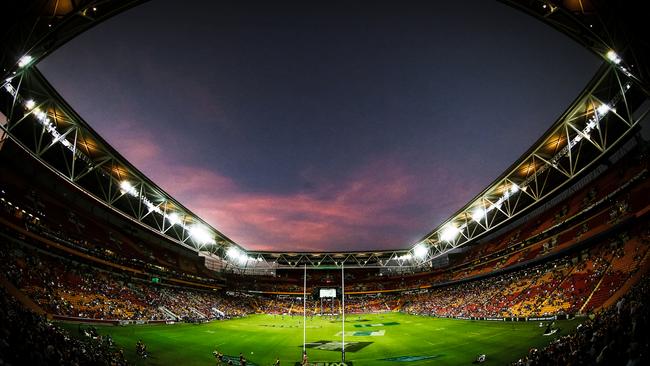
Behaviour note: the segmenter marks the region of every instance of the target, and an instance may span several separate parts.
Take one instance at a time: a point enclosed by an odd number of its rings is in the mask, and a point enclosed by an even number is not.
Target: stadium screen
[[[336,289],[328,288],[321,288],[320,291],[320,297],[323,298],[332,298],[336,297]]]

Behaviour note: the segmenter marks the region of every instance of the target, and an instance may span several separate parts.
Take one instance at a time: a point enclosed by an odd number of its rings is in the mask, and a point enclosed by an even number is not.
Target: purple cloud
[[[129,131],[125,133],[114,132],[109,137],[114,146],[136,166],[182,203],[225,234],[248,249],[261,250],[310,251],[373,249],[389,249],[409,246],[447,215],[480,187],[464,185],[450,173],[451,169],[442,165],[423,170],[411,168],[396,157],[384,156],[368,161],[348,175],[341,177],[321,177],[307,169],[303,176],[315,183],[313,189],[289,193],[257,192],[246,191],[230,178],[208,168],[188,164],[178,159],[172,149],[163,148],[145,132],[139,130],[134,123],[122,122],[116,131]],[[437,194],[444,190],[444,195]]]

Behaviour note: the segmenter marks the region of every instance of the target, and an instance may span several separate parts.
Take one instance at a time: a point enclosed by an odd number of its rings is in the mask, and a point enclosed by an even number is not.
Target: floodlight
[[[25,108],[28,110],[32,110],[35,106],[36,102],[35,104],[34,100],[30,99],[25,102]]]
[[[43,122],[44,121],[47,119],[47,114],[38,108],[35,108],[34,111],[34,113],[39,120]]]
[[[133,188],[129,181],[128,181],[125,180],[120,183],[120,188],[125,191],[128,192],[130,192]]]
[[[180,223],[181,221],[179,215],[175,212],[171,212],[167,217],[168,221],[173,225],[176,225]]]
[[[444,241],[448,241],[448,242],[452,241],[457,237],[460,232],[460,230],[454,225],[450,223],[443,228],[440,234],[440,239]]]
[[[473,211],[471,215],[471,216],[474,221],[478,222],[485,217],[486,213],[485,209],[481,207],[476,207]]]
[[[609,50],[606,54],[607,59],[616,64],[620,64],[622,60],[616,52],[612,50]]]
[[[517,193],[520,189],[518,185],[513,183],[513,184],[510,189],[510,193],[512,194]]]
[[[29,55],[24,55],[24,56],[20,58],[18,62],[18,66],[21,68],[23,68],[30,64],[33,60],[33,57]]]
[[[147,207],[149,212],[153,212],[162,213],[162,212],[158,206],[157,206],[147,198],[146,197],[142,197],[142,201],[146,207]]]
[[[234,246],[229,248],[227,252],[227,256],[229,257],[240,264],[244,264],[251,258],[243,252]]]
[[[197,225],[190,226],[189,232],[192,237],[194,241],[200,244],[204,244],[213,243],[214,241],[213,237],[207,229],[201,225]]]
[[[235,259],[240,257],[241,255],[241,253],[239,249],[233,246],[227,250],[227,256]]]
[[[605,104],[601,104],[597,109],[597,113],[600,115],[604,115],[605,114],[611,109],[609,105]]]
[[[419,243],[414,247],[413,252],[415,256],[415,257],[420,258],[420,259],[425,258],[428,253],[428,249],[425,244],[421,243]]]

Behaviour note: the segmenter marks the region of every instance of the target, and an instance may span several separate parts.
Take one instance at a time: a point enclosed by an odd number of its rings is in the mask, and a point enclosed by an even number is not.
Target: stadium
[[[649,309],[650,287],[650,200],[648,122],[650,107],[650,56],[641,3],[592,0],[502,0],[498,4],[561,35],[598,58],[598,68],[579,94],[564,104],[524,153],[461,204],[439,224],[430,222],[427,234],[413,242],[355,250],[250,248],[228,237],[215,221],[198,215],[131,162],[67,101],[40,69],[42,60],[107,20],[118,19],[153,3],[139,0],[38,0],[2,2],[0,117],[0,292],[0,365],[469,365],[650,365]]]

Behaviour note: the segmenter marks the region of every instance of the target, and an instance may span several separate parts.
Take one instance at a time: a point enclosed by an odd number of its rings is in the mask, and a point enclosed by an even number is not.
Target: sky
[[[463,206],[504,171],[543,134],[589,81],[602,61],[570,39],[526,14],[500,3],[476,0],[457,2],[347,2],[261,4],[243,1],[186,1],[156,0],[137,6],[80,35],[43,60],[38,67],[75,110],[118,151],[159,186],[228,237],[248,250],[301,251],[333,251],[406,248],[412,245]]]

